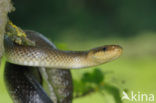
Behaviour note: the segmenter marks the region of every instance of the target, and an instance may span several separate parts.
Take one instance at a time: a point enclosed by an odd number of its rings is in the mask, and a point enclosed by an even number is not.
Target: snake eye
[[[105,47],[101,49],[104,51],[106,51],[108,49]]]

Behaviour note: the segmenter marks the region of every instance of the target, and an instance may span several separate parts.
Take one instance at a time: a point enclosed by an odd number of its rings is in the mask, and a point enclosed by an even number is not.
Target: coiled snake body
[[[121,55],[122,51],[121,47],[117,45],[107,45],[89,50],[87,51],[62,51],[55,48],[55,47],[49,40],[39,33],[32,31],[26,30],[28,31],[25,31],[29,39],[35,42],[37,44],[34,46],[25,46],[16,44],[13,42],[7,37],[5,39],[5,55],[7,59],[7,64],[5,70],[5,76],[7,87],[11,96],[15,103],[71,103],[72,99],[72,90],[73,92],[71,75],[69,69],[73,69],[84,68],[99,65],[113,60],[117,58]],[[42,80],[45,80],[48,86],[50,92],[49,92],[47,96],[41,86],[42,84]]]

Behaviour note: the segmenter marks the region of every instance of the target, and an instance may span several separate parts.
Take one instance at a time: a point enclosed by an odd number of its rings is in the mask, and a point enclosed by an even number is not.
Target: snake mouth
[[[113,45],[112,48],[114,53],[114,57],[111,59],[113,60],[119,57],[119,55],[120,57],[123,51],[123,48],[121,46],[117,45]]]
[[[105,56],[108,60],[109,61],[110,61],[117,59],[120,55],[121,57],[122,51],[123,53],[123,48],[121,46],[117,45],[108,45],[104,48],[107,48],[107,51],[105,51]]]
[[[123,48],[121,46],[117,45],[111,45],[110,47],[112,51],[113,49],[114,53],[115,51],[117,55],[120,56],[122,54]]]

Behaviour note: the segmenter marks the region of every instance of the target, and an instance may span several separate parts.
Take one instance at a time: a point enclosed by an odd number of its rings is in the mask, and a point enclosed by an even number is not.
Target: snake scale
[[[34,46],[29,46],[19,45],[13,42],[10,38],[6,36],[4,41],[5,52],[5,56],[7,60],[8,64],[7,62],[5,69],[5,74],[6,85],[8,89],[10,95],[15,103],[71,103],[72,101],[72,93],[73,91],[72,82],[71,72],[68,70],[73,69],[85,68],[102,64],[113,60],[119,57],[122,53],[122,48],[118,45],[107,45],[99,47],[85,51],[64,51],[57,49],[56,48],[48,39],[41,34],[37,32],[28,30],[26,30],[27,37],[31,40],[35,42],[37,44]],[[42,89],[42,84],[44,79],[49,89],[47,93]]]

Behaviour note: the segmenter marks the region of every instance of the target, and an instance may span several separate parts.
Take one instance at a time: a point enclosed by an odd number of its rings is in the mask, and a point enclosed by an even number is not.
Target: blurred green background
[[[73,103],[147,103],[147,101],[141,102],[137,102],[125,100],[121,100],[122,92],[125,91],[130,95],[132,90],[137,94],[138,92],[143,93],[156,95],[156,84],[155,80],[156,76],[156,14],[156,0],[43,0],[13,0],[14,6],[16,7],[16,11],[10,14],[9,15],[10,19],[17,25],[24,29],[29,29],[37,31],[43,34],[47,37],[59,48],[65,50],[86,50],[94,47],[103,45],[108,44],[118,44],[122,46],[124,50],[123,55],[117,60],[107,64],[101,65],[97,67],[85,69],[76,70],[72,70],[72,74],[74,83],[74,98]],[[3,79],[3,64],[0,70],[0,103],[12,103],[6,91]],[[156,99],[155,102],[151,103],[156,103]]]

